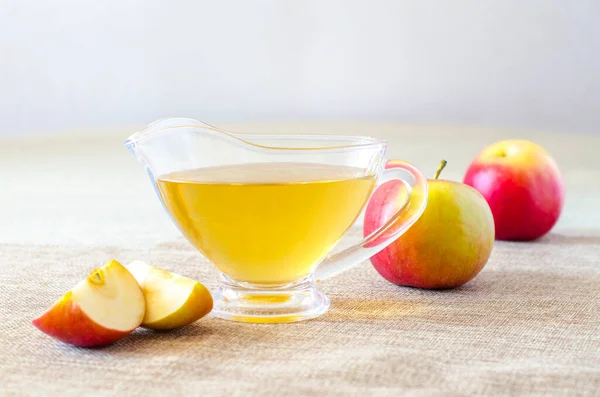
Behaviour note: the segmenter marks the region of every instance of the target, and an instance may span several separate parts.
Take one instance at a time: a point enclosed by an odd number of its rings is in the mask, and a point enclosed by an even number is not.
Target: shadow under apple
[[[408,287],[392,286],[391,290],[382,285],[382,294],[362,298],[353,296],[349,297],[340,294],[332,296],[332,305],[326,319],[333,322],[356,322],[361,323],[386,322],[391,325],[405,322],[454,326],[487,327],[497,325],[507,326],[542,325],[552,326],[581,324],[592,325],[597,319],[597,314],[600,310],[600,274],[565,275],[557,273],[547,273],[520,271],[488,271],[481,274],[474,280],[459,288],[447,290],[425,290]],[[382,279],[382,284],[387,282]]]
[[[532,242],[536,244],[553,245],[593,245],[598,246],[600,251],[600,235],[588,235],[582,234],[572,235],[552,232]]]

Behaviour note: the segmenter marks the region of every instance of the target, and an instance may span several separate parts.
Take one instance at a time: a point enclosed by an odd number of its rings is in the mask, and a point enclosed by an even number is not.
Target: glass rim
[[[146,128],[131,135],[125,142],[125,146],[130,147],[135,146],[136,143],[153,136],[173,130],[184,129],[188,129],[207,130],[227,136],[248,145],[263,149],[282,151],[322,151],[344,149],[353,150],[357,149],[380,148],[385,148],[388,141],[368,136],[356,135],[314,134],[269,133],[237,133],[229,132],[210,126],[186,125],[178,125],[155,130],[150,130]],[[319,141],[347,141],[352,143],[339,145],[308,146],[304,147],[300,146],[285,146],[263,145],[250,141],[262,139],[293,139]]]

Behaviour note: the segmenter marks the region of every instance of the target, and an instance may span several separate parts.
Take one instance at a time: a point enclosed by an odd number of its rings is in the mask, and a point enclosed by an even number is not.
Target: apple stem
[[[100,285],[104,284],[104,275],[102,269],[95,269],[90,275],[88,278],[91,283],[96,285]]]
[[[445,167],[447,165],[447,161],[445,160],[441,160],[440,165],[436,172],[434,176],[434,179],[438,179],[442,171]]]

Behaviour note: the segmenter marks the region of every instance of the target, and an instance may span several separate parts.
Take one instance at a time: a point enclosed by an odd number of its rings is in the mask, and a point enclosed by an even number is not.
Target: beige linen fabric
[[[320,287],[333,299],[328,314],[309,322],[274,325],[243,324],[208,318],[173,333],[158,333],[142,330],[113,345],[102,349],[77,349],[57,342],[35,330],[30,322],[93,267],[112,257],[127,261],[142,256],[157,264],[202,280],[214,288],[213,271],[185,241],[160,244],[146,252],[110,247],[29,246],[5,245],[1,247],[0,295],[2,300],[0,338],[4,358],[0,362],[0,380],[5,394],[81,395],[86,393],[148,395],[350,395],[518,395],[597,395],[600,388],[600,274],[598,267],[600,236],[554,235],[534,244],[498,243],[490,263],[474,281],[454,291],[438,292],[396,287],[385,281],[366,263],[334,279],[323,282]]]
[[[4,189],[0,204],[0,395],[65,396],[97,395],[350,396],[465,396],[469,395],[552,396],[600,396],[600,225],[597,221],[600,208],[600,169],[592,158],[599,140],[585,136],[523,135],[540,141],[554,153],[564,172],[568,190],[566,211],[552,234],[534,243],[497,242],[488,266],[470,283],[452,291],[428,291],[394,286],[380,277],[368,262],[319,285],[332,298],[330,312],[314,320],[291,324],[244,324],[208,318],[174,332],[158,333],[141,329],[114,345],[96,349],[75,348],[55,341],[32,327],[31,321],[96,266],[113,257],[125,263],[138,258],[203,281],[210,288],[215,288],[215,272],[169,223],[136,164],[120,152],[120,137],[97,138],[88,148],[90,140],[4,143],[0,148],[0,166],[7,166],[21,160],[19,173],[0,171]],[[469,160],[483,143],[508,135],[504,132],[448,129],[444,134],[433,128],[420,131],[420,136],[396,125],[373,125],[371,134],[389,138],[394,148],[390,157],[406,158],[431,173],[444,151],[452,154],[448,177],[459,178]],[[360,235],[358,227],[343,242],[348,245]],[[317,132],[343,132],[340,126],[331,125]]]

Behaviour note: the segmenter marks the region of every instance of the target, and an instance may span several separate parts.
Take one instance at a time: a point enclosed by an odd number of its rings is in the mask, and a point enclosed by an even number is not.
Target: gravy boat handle
[[[427,180],[418,169],[408,162],[397,160],[392,160],[387,163],[386,169],[378,182],[378,186],[388,181],[397,180],[402,183],[400,191],[404,193],[405,201],[391,218],[380,227],[372,232],[358,243],[339,252],[329,255],[319,264],[314,273],[317,282],[343,272],[376,254],[388,246],[410,228],[421,216],[427,204],[428,192]]]

